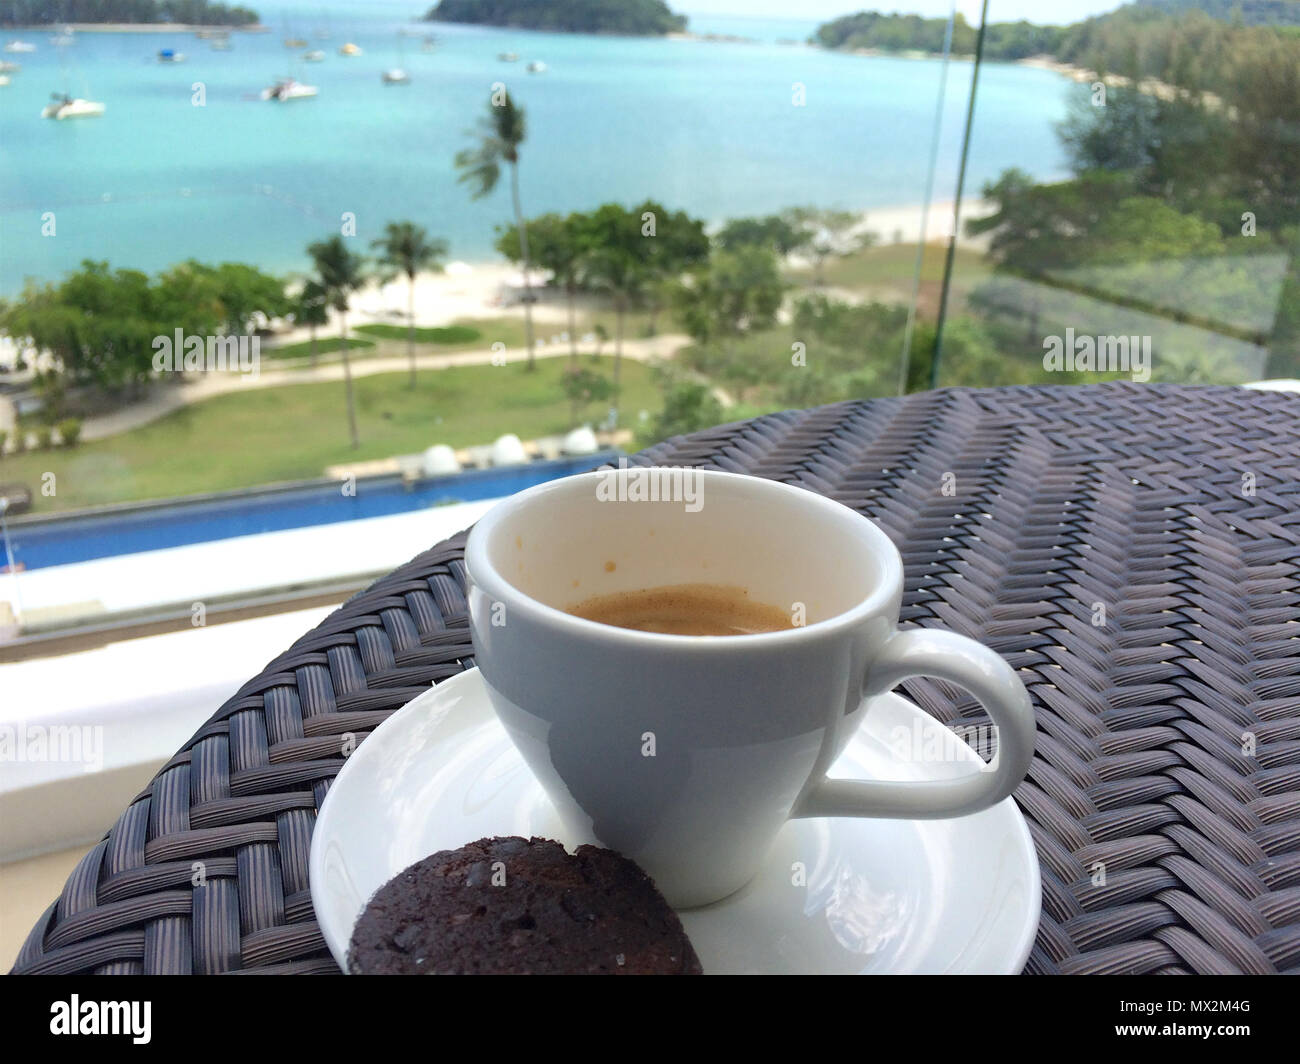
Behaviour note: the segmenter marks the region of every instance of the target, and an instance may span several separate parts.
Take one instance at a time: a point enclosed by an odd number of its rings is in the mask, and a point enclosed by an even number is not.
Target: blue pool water
[[[459,475],[422,480],[409,487],[397,476],[358,480],[356,496],[342,496],[339,484],[334,483],[116,510],[84,516],[11,522],[9,527],[15,562],[28,570],[259,533],[327,524],[420,510],[442,503],[471,501],[506,496],[545,481],[586,470],[618,456],[616,451],[587,456],[535,462],[526,466],[468,472]]]

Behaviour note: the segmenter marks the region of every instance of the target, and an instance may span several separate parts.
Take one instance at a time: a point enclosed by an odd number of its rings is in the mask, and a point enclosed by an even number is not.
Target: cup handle
[[[928,676],[952,682],[973,694],[987,711],[997,729],[998,749],[993,760],[976,771],[953,779],[923,782],[855,781],[824,778],[810,784],[796,805],[791,817],[875,817],[909,819],[934,819],[963,816],[985,809],[1010,795],[1026,775],[1033,755],[1036,728],[1030,697],[1018,676],[1000,655],[974,640],[950,631],[930,629],[895,631],[868,668],[863,687],[864,697],[885,693],[907,678]]]

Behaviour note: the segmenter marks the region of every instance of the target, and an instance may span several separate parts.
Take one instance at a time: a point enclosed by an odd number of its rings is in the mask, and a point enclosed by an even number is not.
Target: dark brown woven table
[[[1019,669],[1035,703],[1039,733],[1034,765],[1016,796],[1035,838],[1043,874],[1043,917],[1026,971],[1036,973],[1268,973],[1300,969],[1300,396],[1241,389],[1111,384],[1094,386],[943,391],[776,414],[663,442],[631,462],[713,467],[799,484],[841,501],[878,522],[900,547],[906,568],[903,624],[947,626],[994,647]],[[356,596],[273,661],[212,716],[86,856],[31,932],[14,972],[101,973],[336,972],[314,918],[308,887],[308,851],[316,813],[340,764],[344,732],[363,736],[422,690],[473,665],[466,613],[463,534],[436,546]],[[942,722],[979,725],[984,715],[964,692],[925,680],[907,682],[904,692]]]

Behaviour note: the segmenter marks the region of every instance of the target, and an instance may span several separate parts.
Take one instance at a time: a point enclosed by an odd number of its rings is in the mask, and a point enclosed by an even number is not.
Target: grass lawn
[[[902,302],[910,302],[916,259],[916,245],[904,243],[873,247],[843,258],[829,260],[824,267],[825,282],[828,286],[858,291],[865,290],[882,299],[891,297]],[[993,269],[982,254],[959,246],[954,254],[954,269],[950,308],[964,308],[966,296],[973,287],[991,275]],[[922,263],[919,303],[922,315],[935,316],[946,257],[946,246],[930,242],[925,247]],[[813,270],[790,271],[789,279],[799,285],[812,286]]]
[[[337,381],[256,389],[222,396],[188,407],[141,429],[71,449],[9,455],[0,460],[0,481],[25,483],[33,489],[33,512],[48,512],[103,504],[225,490],[321,476],[326,466],[420,451],[438,442],[458,447],[489,442],[508,431],[527,439],[569,430],[568,404],[559,387],[564,359],[540,360],[534,373],[527,372],[522,362],[501,366],[468,366],[419,372],[415,390],[409,389],[405,372],[357,378],[355,386],[361,448],[355,451],[349,446],[343,384]],[[636,428],[639,410],[657,414],[662,398],[647,366],[625,359],[622,368],[624,424]],[[41,474],[55,472],[57,493],[52,499],[40,496]],[[606,412],[593,406],[584,411],[585,419],[599,420]],[[598,368],[611,374],[612,358],[602,357]]]
[[[479,329],[465,325],[455,324],[450,326],[436,327],[415,327],[414,332],[414,340],[419,343],[433,343],[441,345],[460,345],[481,342],[482,334]],[[407,326],[384,324],[364,324],[356,327],[355,332],[374,338],[405,341],[409,338]]]
[[[312,354],[312,346],[309,340],[298,343],[266,349],[266,354],[273,359],[308,357]],[[316,343],[316,355],[338,352],[342,349],[343,343],[341,337],[319,337]],[[349,352],[373,348],[374,341],[358,337],[350,336],[348,343]]]

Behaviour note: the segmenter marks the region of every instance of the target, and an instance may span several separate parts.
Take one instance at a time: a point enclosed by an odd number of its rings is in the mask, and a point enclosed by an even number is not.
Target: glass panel
[[[1041,32],[1030,57],[1018,55],[1026,29],[1009,23],[1020,5],[994,0],[988,6],[969,155],[972,161],[1004,154],[1001,111],[1018,104],[1000,91],[1010,71],[1030,66],[1051,80],[1050,94],[1060,112],[1052,148],[1024,144],[994,180],[968,179],[968,195],[981,217],[962,227],[935,380],[942,384],[1082,383],[1113,379],[1232,385],[1300,375],[1300,269],[1296,261],[1300,230],[1300,9],[1296,5],[1158,2],[1131,6],[1103,5],[1088,19]],[[975,277],[961,269],[962,259],[979,265]]]
[[[971,26],[940,2],[917,43],[837,15],[835,4],[718,2],[683,24],[656,0],[609,3],[592,23],[589,5],[519,3],[511,19],[544,19],[537,29],[482,24],[488,5],[442,0],[436,22],[414,21],[408,3],[293,2],[259,10],[266,29],[218,25],[246,18],[241,11],[185,0],[192,31],[145,26],[105,33],[61,24],[162,17],[154,0],[13,2],[0,13],[25,27],[0,30],[9,69],[0,108],[0,477],[14,574],[0,580],[0,594],[27,636],[165,616],[182,627],[294,592],[341,596],[473,517],[490,499],[675,434],[776,409],[899,391],[908,335],[932,342],[943,254],[919,256],[923,224],[940,237],[951,210],[970,75]],[[992,179],[1028,143],[1056,153],[1040,70],[1014,70],[1025,105],[1008,111],[1003,139],[972,166],[972,180]]]

